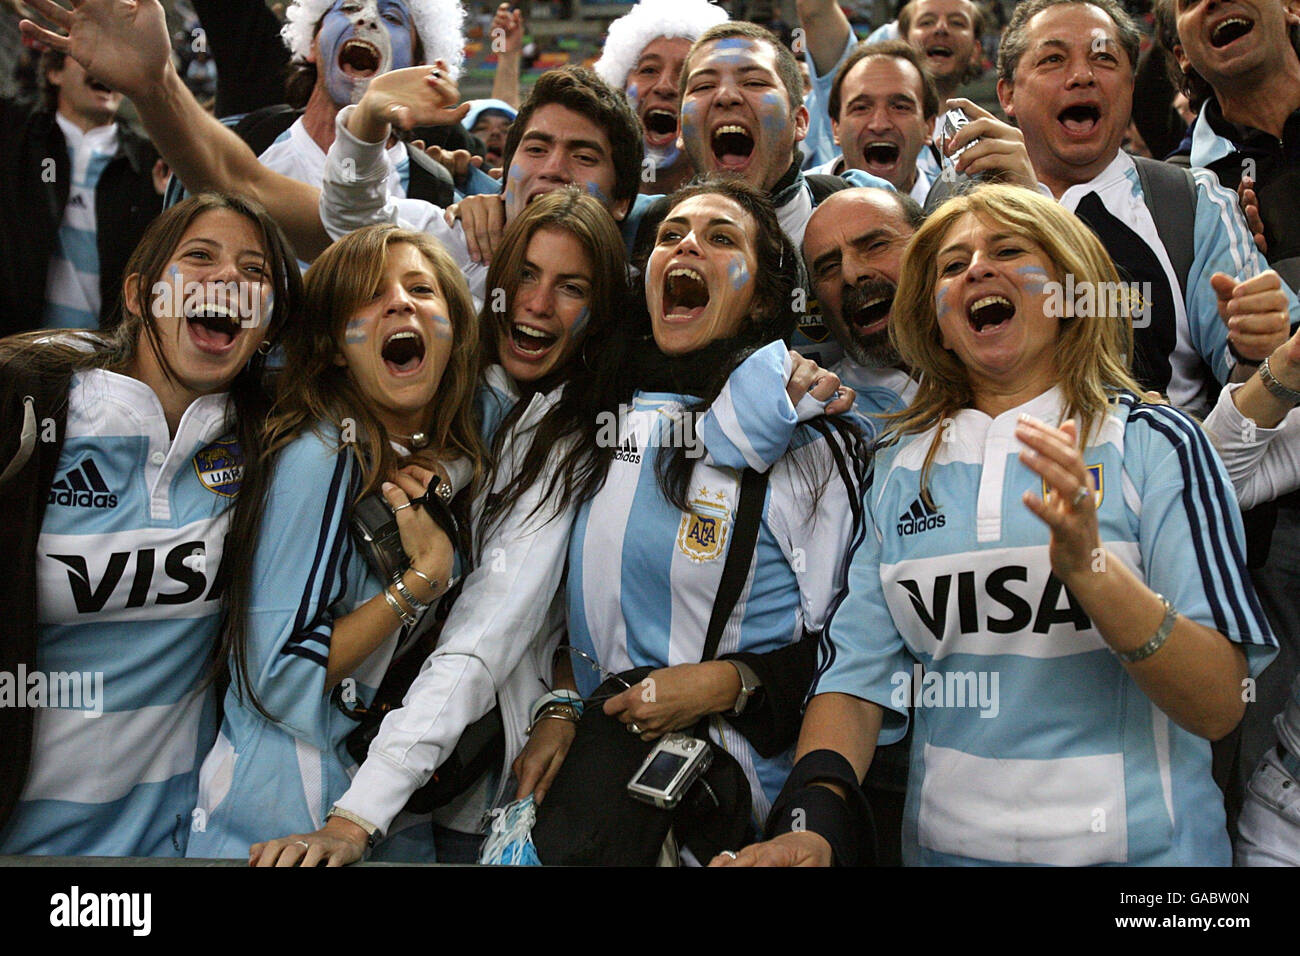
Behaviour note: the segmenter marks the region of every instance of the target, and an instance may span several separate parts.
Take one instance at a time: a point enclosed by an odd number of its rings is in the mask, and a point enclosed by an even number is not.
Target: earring
[[[580,357],[585,368],[590,372],[595,372],[587,356],[587,348],[589,345],[591,340],[589,336],[584,342],[580,350]]]
[[[269,340],[264,340],[257,348],[258,354],[265,356],[269,354],[273,347]]]

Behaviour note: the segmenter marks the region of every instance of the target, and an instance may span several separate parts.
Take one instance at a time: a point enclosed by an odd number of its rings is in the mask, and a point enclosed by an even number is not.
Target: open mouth
[[[381,357],[391,373],[395,375],[402,375],[414,373],[422,366],[425,354],[425,346],[422,336],[414,330],[404,329],[393,333],[384,342],[381,349]]]
[[[1058,120],[1069,133],[1080,136],[1090,134],[1097,126],[1100,120],[1100,110],[1098,106],[1082,104],[1068,107],[1058,114]]]
[[[517,351],[528,357],[538,357],[549,351],[558,342],[558,336],[544,332],[538,329],[519,323],[513,323],[511,330],[512,343]]]
[[[873,333],[879,330],[891,312],[894,298],[892,292],[874,296],[849,311],[845,317],[853,331],[860,335]]]
[[[994,330],[1012,318],[1015,312],[1013,304],[1006,298],[996,295],[990,295],[976,301],[968,308],[968,322],[976,334]]]
[[[868,165],[873,167],[890,168],[897,164],[900,154],[900,149],[897,144],[885,141],[874,141],[866,144],[863,152],[864,160]]]
[[[1211,45],[1218,50],[1224,47],[1252,31],[1254,25],[1252,21],[1246,18],[1234,15],[1229,17],[1214,27],[1210,35]]]
[[[376,46],[364,40],[350,39],[344,43],[338,55],[339,68],[349,76],[360,79],[373,77],[378,71],[381,61],[381,54]]]
[[[943,44],[935,44],[925,48],[925,56],[932,58],[945,58],[950,59],[954,54],[952,48]]]
[[[676,138],[678,131],[678,118],[675,112],[660,108],[656,108],[648,111],[643,118],[643,123],[646,135],[646,140],[651,146],[661,147],[667,145]]]
[[[692,269],[684,268],[676,268],[669,271],[664,280],[663,305],[665,317],[677,321],[689,321],[697,318],[703,313],[709,302],[710,295],[707,283],[701,274]]]
[[[236,311],[218,303],[206,303],[187,311],[185,318],[192,337],[201,350],[211,353],[221,353],[227,351],[233,344],[241,329],[239,317]]]
[[[743,170],[748,164],[754,151],[755,143],[754,137],[744,128],[735,124],[726,124],[715,129],[712,138],[712,151],[719,165],[726,169]]]

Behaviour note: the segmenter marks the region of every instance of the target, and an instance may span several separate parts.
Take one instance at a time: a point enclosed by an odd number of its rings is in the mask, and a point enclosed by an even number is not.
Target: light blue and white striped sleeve
[[[714,402],[698,419],[695,432],[706,450],[703,464],[740,469],[748,467],[764,473],[787,452],[798,423],[824,413],[825,404],[806,394],[796,407],[785,389],[794,363],[784,342],[774,341],[748,356],[733,372]]]
[[[1185,295],[1191,341],[1196,351],[1209,365],[1220,383],[1226,382],[1235,362],[1228,351],[1228,330],[1218,311],[1218,301],[1209,279],[1215,272],[1223,272],[1239,281],[1253,277],[1269,268],[1266,258],[1259,252],[1239,207],[1236,193],[1220,185],[1213,171],[1193,168],[1198,197],[1195,221],[1194,255]],[[1288,299],[1292,329],[1300,323],[1300,305],[1294,293],[1283,282],[1283,289]]]
[[[326,750],[331,745],[327,735],[330,704],[325,682],[334,622],[360,602],[356,592],[361,582],[372,582],[377,595],[380,584],[368,577],[361,555],[355,551],[346,519],[348,502],[353,493],[355,462],[351,453],[338,453],[317,435],[306,433],[281,452],[267,497],[255,560],[248,621],[248,668],[259,700],[288,732]]]
[[[812,87],[803,101],[809,112],[809,127],[801,146],[809,160],[804,165],[805,169],[824,164],[836,158],[841,150],[835,145],[828,110],[828,103],[834,79],[841,65],[858,43],[857,37],[850,28],[844,51],[830,70],[825,75],[818,75],[811,56],[806,56]]]
[[[1138,543],[1147,585],[1166,597],[1181,615],[1216,630],[1245,651],[1252,674],[1258,674],[1277,652],[1277,645],[1246,570],[1243,525],[1233,486],[1209,439],[1191,417],[1171,406],[1141,404],[1125,399],[1131,406],[1125,437],[1125,474],[1137,478],[1136,492],[1139,500]]]
[[[882,746],[897,742],[905,735],[908,719],[906,705],[895,691],[900,684],[895,675],[910,675],[913,660],[897,630],[886,603],[880,575],[882,539],[872,511],[872,476],[867,477],[864,492],[864,519],[850,552],[846,585],[831,608],[819,647],[818,664],[808,697],[826,693],[842,693],[875,703],[885,711],[878,745]]]

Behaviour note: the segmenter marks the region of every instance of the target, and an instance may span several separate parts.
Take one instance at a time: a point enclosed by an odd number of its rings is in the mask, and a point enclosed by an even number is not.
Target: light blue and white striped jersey
[[[118,130],[116,124],[109,124],[84,132],[57,113],[56,120],[68,146],[71,178],[68,197],[47,271],[44,327],[65,329],[98,328],[101,305],[99,262],[96,235],[95,195],[98,182],[104,170],[116,154],[118,146]]]
[[[344,512],[359,489],[360,471],[350,451],[338,452],[338,429],[322,425],[323,436],[309,430],[295,438],[278,456],[265,507],[254,564],[248,623],[248,670],[258,698],[279,723],[270,722],[236,694],[234,682],[226,695],[220,735],[202,767],[198,808],[186,855],[199,858],[246,857],[253,842],[319,829],[335,801],[348,789],[355,766],[343,742],[357,724],[332,699],[324,684],[334,622],[381,592],[383,587],[354,546]],[[404,630],[395,629],[340,686],[347,703],[361,707],[373,698]],[[432,861],[432,840],[426,824],[427,840],[409,840],[396,825],[394,835],[376,849],[377,858],[385,858],[384,847],[393,842],[391,858]]]
[[[669,442],[687,397],[639,392],[619,426],[619,448],[601,490],[580,508],[570,540],[567,612],[571,644],[614,673],[645,665],[662,667],[699,662],[733,527],[740,472],[696,463],[689,488],[692,513],[682,513],[667,502],[656,480],[655,465],[661,445]],[[809,425],[795,434],[795,447],[772,468],[750,574],[721,637],[718,653],[773,651],[821,628],[828,608],[843,585],[847,551],[859,513],[858,466],[839,433],[828,428],[831,438]],[[711,738],[739,761],[751,786],[756,824],[760,826],[791,768],[792,752],[764,760],[731,725],[715,717],[711,722]],[[814,512],[806,481],[794,463],[798,459],[825,480],[825,489]],[[579,690],[589,695],[601,679],[587,669],[578,669]]]
[[[1173,294],[1178,342],[1170,359],[1172,375],[1167,394],[1175,405],[1203,415],[1209,408],[1202,363],[1207,364],[1220,384],[1227,381],[1233,362],[1227,347],[1227,326],[1218,313],[1216,296],[1209,280],[1215,272],[1222,272],[1239,281],[1250,278],[1269,268],[1266,260],[1254,244],[1253,238],[1239,209],[1235,193],[1222,187],[1212,171],[1193,169],[1197,190],[1193,262],[1188,274],[1187,288],[1179,294],[1178,280],[1143,197],[1136,167],[1129,155],[1121,150],[1110,165],[1091,181],[1069,187],[1058,201],[1072,213],[1087,194],[1096,192],[1109,213],[1138,235],[1159,261]],[[1284,283],[1292,327],[1300,322],[1300,302]]]
[[[52,700],[36,711],[32,767],[17,808],[0,841],[0,852],[10,854],[177,856],[183,854],[197,791],[199,764],[216,734],[215,695],[200,684],[218,634],[220,600],[215,585],[229,513],[242,476],[242,454],[229,435],[226,395],[204,395],[188,406],[172,439],[159,401],[147,384],[116,373],[96,369],[75,374],[70,388],[67,428],[37,546],[39,629],[36,667],[53,683],[58,675],[81,675],[82,700]],[[103,688],[92,707],[84,696],[95,684]]]
[[[1050,570],[1048,527],[1022,504],[1025,490],[1042,495],[1042,480],[1018,460],[1017,419],[1025,412],[1054,425],[1060,421],[1060,394],[1055,388],[995,419],[969,408],[952,417],[931,475],[932,509],[920,497],[920,474],[933,430],[878,451],[865,505],[874,525],[853,554],[846,594],[827,627],[814,693],[842,692],[885,707],[881,744],[897,742],[906,727],[903,706],[911,702],[915,725],[903,836],[905,863],[931,865],[962,863],[1228,865],[1231,859],[1221,795],[1211,777],[1211,744],[1177,726],[1147,698],[1109,649],[1085,612]],[[1255,675],[1277,649],[1245,571],[1242,523],[1231,485],[1207,438],[1188,416],[1168,406],[1145,405],[1124,394],[1086,450],[1085,459],[1099,491],[1100,537],[1112,560],[1120,560],[1189,619],[1214,629],[1241,646]]]

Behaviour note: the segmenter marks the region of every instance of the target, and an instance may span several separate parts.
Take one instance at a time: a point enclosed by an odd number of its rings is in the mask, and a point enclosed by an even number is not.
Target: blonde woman
[[[1245,574],[1240,515],[1224,470],[1195,422],[1173,407],[1143,404],[1124,363],[1132,342],[1126,314],[1095,305],[1115,301],[1119,277],[1097,240],[1078,220],[1048,199],[1017,187],[989,186],[952,200],[916,233],[906,254],[891,327],[904,360],[922,375],[917,397],[894,421],[877,456],[866,505],[875,525],[853,555],[847,596],[833,618],[799,740],[797,765],[768,822],[769,842],[717,863],[827,864],[852,858],[864,820],[855,793],[876,746],[902,737],[910,704],[915,727],[903,839],[908,864],[1229,864],[1231,856],[1220,795],[1211,777],[1210,741],[1229,733],[1243,714],[1242,680],[1265,666],[1276,646]],[[1092,307],[1062,300],[1066,277],[1093,290]]]

